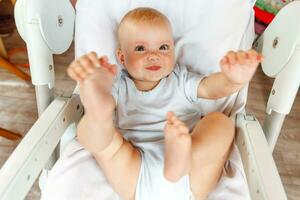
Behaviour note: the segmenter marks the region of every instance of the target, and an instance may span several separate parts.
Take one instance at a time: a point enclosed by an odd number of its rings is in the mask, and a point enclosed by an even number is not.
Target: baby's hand
[[[69,66],[67,70],[68,75],[74,80],[78,81],[79,82],[83,81],[88,78],[97,71],[97,67],[99,72],[100,69],[100,71],[104,69],[105,72],[108,72],[108,76],[116,77],[115,76],[117,71],[116,69],[116,65],[113,65],[108,62],[108,58],[105,56],[101,57],[98,59],[96,54],[95,52],[91,52],[91,53],[85,55],[80,57],[80,58],[74,60]]]
[[[222,71],[229,81],[234,84],[242,84],[240,85],[246,84],[250,81],[254,74],[259,64],[263,59],[263,55],[259,54],[254,50],[250,50],[246,52],[242,51],[235,52],[231,51],[227,53],[228,54],[224,56],[220,62],[221,68]]]

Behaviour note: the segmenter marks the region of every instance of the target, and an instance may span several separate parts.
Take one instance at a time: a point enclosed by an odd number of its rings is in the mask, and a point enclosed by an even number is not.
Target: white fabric
[[[44,190],[42,190],[42,195],[41,200],[109,200],[121,200],[119,196],[113,191],[95,160],[89,152],[88,152],[74,139],[69,144],[49,174]],[[242,170],[242,165],[240,155],[235,144],[229,160],[227,163],[226,170],[224,169],[222,177],[216,189],[212,192],[207,200],[251,200],[248,192],[248,188],[245,182],[245,176]],[[163,197],[154,200],[166,200]]]
[[[219,70],[218,64],[220,59],[228,50],[249,49],[254,38],[253,23],[253,0],[229,0],[225,1],[215,0],[206,1],[184,0],[108,0],[78,0],[75,39],[75,52],[77,57],[90,51],[95,51],[100,55],[108,55],[112,62],[116,62],[114,51],[116,44],[116,27],[123,15],[129,10],[139,6],[153,7],[166,14],[172,23],[176,45],[177,60],[179,64],[187,66],[192,71],[207,74]],[[52,169],[45,188],[42,192],[42,199],[90,199],[113,200],[118,198],[107,182],[100,169],[90,154],[83,149],[74,139],[68,146],[64,154]],[[209,196],[208,200],[233,200],[250,199],[247,185],[239,153],[235,145],[221,179],[214,192]],[[201,100],[202,115],[217,110],[232,116],[243,109],[246,101],[247,93],[247,86],[242,91],[229,97],[215,101],[207,100]]]
[[[165,178],[163,174],[164,152],[164,140],[155,140],[157,141],[143,142],[138,142],[138,148],[141,154],[141,166],[137,184],[135,196],[135,200],[152,200],[161,199],[184,200],[190,200],[192,192],[191,191],[188,174],[184,176],[176,182],[170,182]]]

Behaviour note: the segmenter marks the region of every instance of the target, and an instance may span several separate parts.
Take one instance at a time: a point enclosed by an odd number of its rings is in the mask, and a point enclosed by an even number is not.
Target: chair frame
[[[53,94],[47,85],[37,85],[36,91],[42,91],[42,95],[38,94],[36,96],[41,96],[40,103],[38,99],[38,104],[40,117],[29,131],[3,166],[0,172],[0,199],[6,200],[15,199],[23,199],[26,195],[42,170],[48,162],[49,158],[52,158],[51,164],[55,163],[55,155],[52,153],[58,150],[62,150],[75,135],[74,130],[71,134],[68,128],[77,124],[83,114],[83,107],[80,101],[79,95],[75,93],[69,96],[57,97],[52,100]],[[283,186],[272,155],[273,146],[277,139],[268,141],[263,130],[258,121],[254,116],[243,113],[239,113],[236,117],[236,143],[240,152],[251,196],[255,200],[283,200],[287,199]],[[265,41],[259,40],[254,46],[263,46]],[[267,122],[267,127],[270,127],[270,122]],[[50,103],[49,107],[47,102]]]

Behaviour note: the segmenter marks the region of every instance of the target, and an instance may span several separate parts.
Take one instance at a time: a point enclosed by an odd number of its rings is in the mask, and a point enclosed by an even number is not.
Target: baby
[[[216,99],[228,96],[236,92],[248,83],[252,77],[262,57],[253,50],[245,52],[228,52],[220,62],[222,72],[214,73],[206,77],[188,72],[184,66],[175,65],[174,44],[170,22],[162,13],[150,8],[137,8],[126,14],[120,23],[118,29],[118,39],[119,45],[116,51],[117,58],[124,69],[118,73],[116,65],[109,63],[108,58],[104,56],[99,58],[92,52],[73,61],[68,68],[68,73],[71,78],[79,82],[81,100],[85,109],[85,113],[77,126],[77,135],[79,143],[85,147],[94,157],[113,188],[125,200],[134,199],[140,200],[155,199],[205,199],[218,182],[222,172],[224,164],[229,155],[234,136],[234,125],[229,118],[221,113],[211,113],[201,119],[198,113],[194,103],[202,98],[209,99]]]

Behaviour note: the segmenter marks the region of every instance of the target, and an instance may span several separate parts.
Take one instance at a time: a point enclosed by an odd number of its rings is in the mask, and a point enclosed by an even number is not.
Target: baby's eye
[[[135,47],[135,51],[145,51],[145,47],[141,45],[139,45]]]
[[[169,50],[169,45],[165,44],[164,44],[160,46],[159,50]]]

